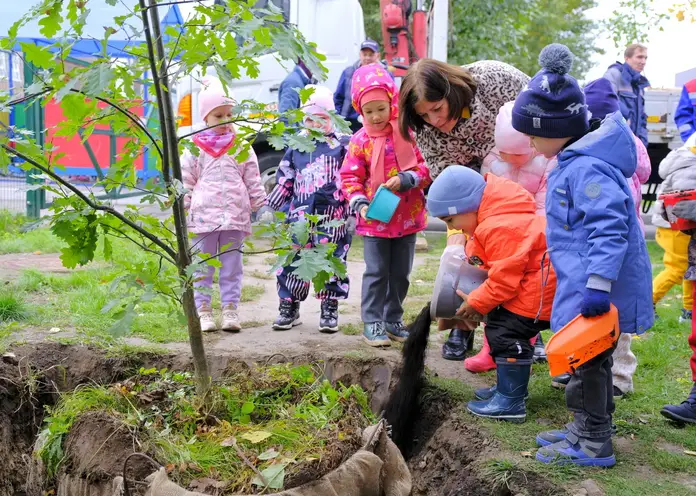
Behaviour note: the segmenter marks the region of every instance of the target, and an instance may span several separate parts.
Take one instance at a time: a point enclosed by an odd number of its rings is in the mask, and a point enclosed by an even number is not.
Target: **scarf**
[[[385,160],[386,150],[386,142],[388,137],[392,138],[398,171],[401,172],[415,168],[418,164],[415,152],[411,143],[403,138],[398,130],[398,121],[393,119],[380,131],[374,129],[368,124],[364,122],[363,125],[369,137],[372,138],[374,144],[371,158],[370,169],[370,179],[373,192],[375,192],[380,185],[386,182]]]
[[[236,133],[230,132],[223,134],[218,134],[211,130],[207,130],[193,136],[193,141],[201,150],[215,158],[217,158],[226,153],[235,143]]]

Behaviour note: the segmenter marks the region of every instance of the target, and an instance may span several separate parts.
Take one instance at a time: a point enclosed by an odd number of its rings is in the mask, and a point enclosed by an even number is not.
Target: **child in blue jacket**
[[[548,249],[557,277],[557,286],[551,318],[551,330],[558,331],[580,313],[586,317],[602,315],[609,312],[611,302],[618,308],[621,333],[642,333],[653,325],[651,265],[627,181],[637,168],[637,157],[633,134],[620,113],[610,114],[591,128],[585,98],[575,79],[567,73],[572,65],[572,54],[565,45],[553,44],[543,49],[539,58],[542,68],[515,100],[512,119],[513,128],[529,136],[535,149],[549,158],[557,155],[558,165],[549,175],[546,203]],[[611,439],[613,414],[612,353],[611,348],[577,368],[566,389],[566,404],[575,416],[565,429],[545,432],[536,437],[541,448],[535,458],[544,463],[559,462],[590,466],[613,466],[615,461]]]

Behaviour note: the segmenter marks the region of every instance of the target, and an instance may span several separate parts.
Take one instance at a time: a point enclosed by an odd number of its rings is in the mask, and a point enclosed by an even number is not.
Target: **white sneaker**
[[[239,320],[237,308],[233,303],[231,303],[224,306],[222,310],[222,330],[224,331],[237,332],[241,330],[241,326]]]
[[[198,310],[198,314],[202,333],[203,332],[208,332],[217,331],[217,326],[215,320],[213,316],[212,310],[209,305],[203,304]]]

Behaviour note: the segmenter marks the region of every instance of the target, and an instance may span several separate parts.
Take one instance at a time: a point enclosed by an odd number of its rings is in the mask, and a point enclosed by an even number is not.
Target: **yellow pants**
[[[692,291],[693,283],[694,282],[682,279],[688,266],[688,245],[691,237],[679,231],[666,228],[656,227],[656,240],[659,246],[664,249],[663,261],[665,266],[664,270],[657,275],[653,282],[653,302],[656,303],[663,298],[668,291],[676,284],[682,283],[683,293],[683,309],[692,310],[693,304],[693,295]]]

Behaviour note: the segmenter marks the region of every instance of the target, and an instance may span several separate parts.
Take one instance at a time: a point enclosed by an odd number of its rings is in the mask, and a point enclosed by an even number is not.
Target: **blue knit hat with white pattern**
[[[530,81],[518,96],[515,101],[512,113],[512,127],[525,135],[552,138],[578,137],[586,133],[590,127],[585,97],[576,80],[568,74],[573,64],[573,55],[565,45],[555,43],[544,47],[539,56],[539,63],[542,68]]]

